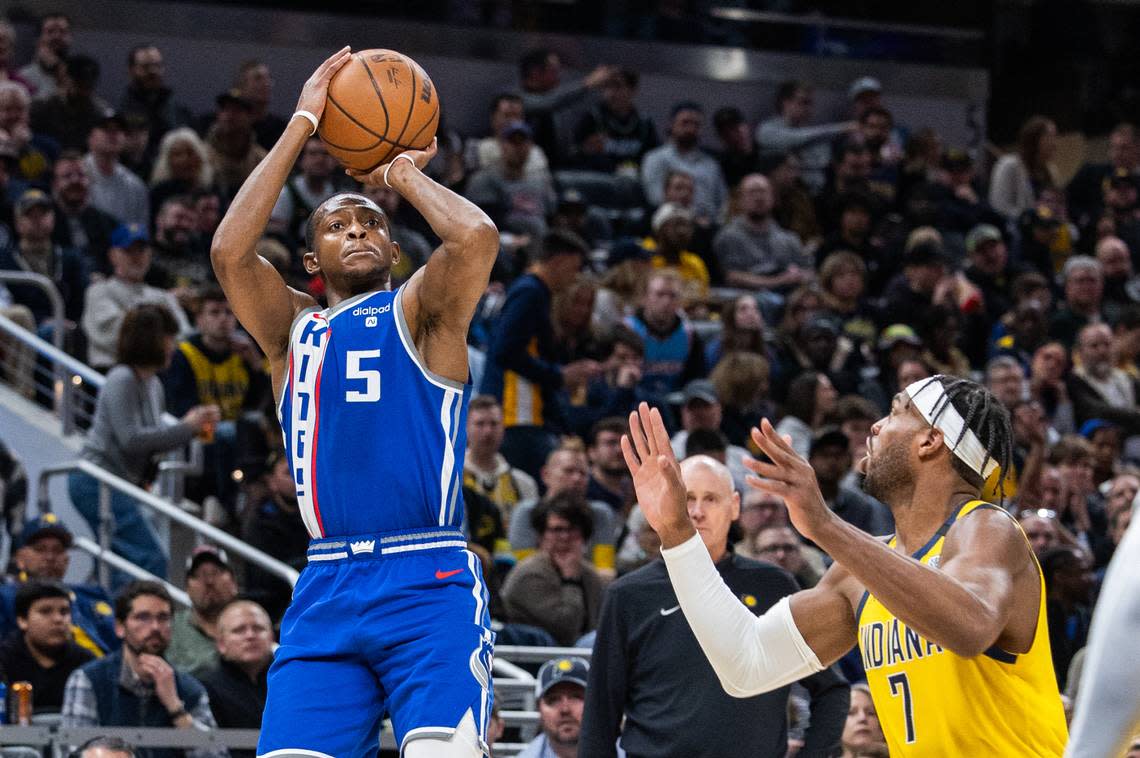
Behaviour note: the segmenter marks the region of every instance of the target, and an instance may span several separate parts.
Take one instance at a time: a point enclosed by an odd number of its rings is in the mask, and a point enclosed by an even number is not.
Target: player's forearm
[[[930,641],[966,658],[981,654],[992,645],[1000,632],[1001,622],[994,610],[957,579],[897,551],[882,541],[843,521],[834,516],[812,536],[815,543],[865,586],[872,595],[904,623]]]
[[[487,214],[472,202],[430,179],[407,160],[397,160],[391,165],[387,178],[391,186],[417,210],[421,213],[434,232],[443,242],[444,252],[454,249],[466,253],[481,253],[492,258],[498,254],[498,242],[497,229]]]
[[[295,118],[290,121],[281,137],[245,181],[216,231],[210,253],[215,264],[233,262],[254,254],[254,247],[263,234],[275,204],[309,135],[311,124],[305,119]]]

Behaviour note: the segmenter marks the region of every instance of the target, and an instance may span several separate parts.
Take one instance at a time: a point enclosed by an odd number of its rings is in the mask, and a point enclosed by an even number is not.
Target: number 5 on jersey
[[[907,673],[897,673],[887,677],[892,697],[902,694],[906,731],[906,744],[913,744],[916,740],[913,704]]]
[[[378,361],[382,351],[377,350],[360,350],[348,351],[346,355],[346,369],[345,376],[347,380],[362,380],[364,384],[363,391],[357,390],[346,390],[345,397],[346,402],[375,402],[380,400],[381,394],[381,374],[379,369],[365,368],[364,361]]]

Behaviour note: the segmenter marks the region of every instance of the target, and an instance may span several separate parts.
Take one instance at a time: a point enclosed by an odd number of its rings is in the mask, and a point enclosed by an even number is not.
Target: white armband
[[[735,697],[749,697],[779,688],[825,668],[802,636],[792,617],[789,598],[785,597],[759,618],[749,611],[723,581],[699,535],[680,545],[661,551],[680,606],[697,640],[727,693]]]

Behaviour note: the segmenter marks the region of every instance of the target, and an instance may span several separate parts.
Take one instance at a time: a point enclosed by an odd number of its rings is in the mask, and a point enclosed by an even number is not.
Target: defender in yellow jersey
[[[659,412],[644,405],[631,418],[631,435],[622,441],[642,511],[662,539],[662,551],[680,607],[726,691],[742,697],[776,689],[831,664],[859,644],[873,698],[892,756],[953,757],[963,756],[1060,758],[1068,735],[1051,661],[1042,576],[1023,531],[1006,512],[978,499],[984,482],[1010,467],[1012,436],[1008,413],[985,388],[971,381],[940,375],[911,384],[894,398],[890,414],[872,426],[867,455],[860,464],[867,492],[891,507],[898,532],[886,542],[844,522],[827,508],[810,465],[765,421],[751,436],[770,461],[745,460],[755,474],[748,484],[785,499],[793,525],[836,561],[817,587],[797,593],[757,618],[744,611],[718,576],[686,514],[684,489]]]

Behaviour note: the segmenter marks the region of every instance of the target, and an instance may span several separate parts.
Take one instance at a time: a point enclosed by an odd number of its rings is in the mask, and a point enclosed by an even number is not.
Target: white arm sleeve
[[[795,625],[788,597],[783,598],[764,615],[757,617],[748,610],[724,583],[698,534],[680,545],[661,551],[680,606],[693,632],[726,692],[735,697],[749,697],[779,688],[825,668]]]
[[[1088,641],[1086,657],[1075,706],[1071,735],[1065,754],[1066,758],[1099,758],[1122,755],[1128,740],[1140,729],[1140,696],[1136,687],[1140,678],[1140,577],[1140,513],[1137,513],[1116,553],[1107,573],[1095,611]]]

